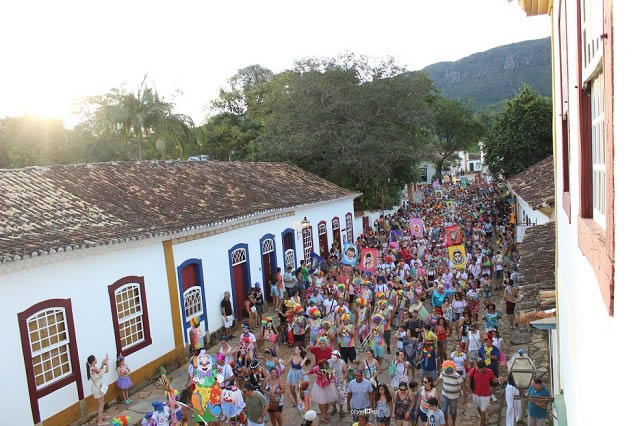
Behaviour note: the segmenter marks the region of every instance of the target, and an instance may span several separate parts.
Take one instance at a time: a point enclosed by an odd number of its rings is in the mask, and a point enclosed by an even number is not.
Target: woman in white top
[[[398,388],[400,383],[403,382],[408,383],[409,379],[408,375],[409,363],[405,359],[405,353],[400,351],[396,352],[396,358],[392,362],[395,367],[395,375],[391,379],[391,385],[396,391]]]
[[[92,394],[98,403],[97,418],[97,425],[108,426],[110,423],[103,422],[104,398],[106,391],[103,387],[102,378],[103,380],[103,375],[109,371],[109,367],[108,362],[109,360],[108,353],[99,368],[97,365],[97,360],[94,355],[90,355],[87,359],[86,365],[87,375],[87,379],[92,381],[91,388]]]

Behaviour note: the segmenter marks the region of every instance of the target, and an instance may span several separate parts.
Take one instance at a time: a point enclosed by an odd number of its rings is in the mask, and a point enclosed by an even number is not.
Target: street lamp
[[[510,359],[508,363],[508,370],[512,375],[517,388],[528,388],[537,370],[533,361],[529,356],[525,354],[523,349],[520,349],[517,354]]]
[[[311,225],[309,220],[305,216],[301,223],[302,227],[302,229],[306,229],[310,227]]]

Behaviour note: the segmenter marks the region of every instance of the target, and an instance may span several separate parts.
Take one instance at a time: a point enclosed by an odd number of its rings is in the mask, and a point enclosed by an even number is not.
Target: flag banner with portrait
[[[454,267],[459,270],[464,270],[466,265],[466,252],[465,247],[462,243],[457,245],[449,246],[448,248],[449,258]]]
[[[424,234],[424,224],[421,218],[411,218],[409,221],[409,227],[411,236],[418,238],[423,238]]]
[[[309,273],[312,274],[316,272],[316,270],[326,270],[326,262],[323,257],[318,254],[314,252],[312,252],[311,256],[311,260],[309,269]]]
[[[445,203],[446,204],[448,213],[452,214],[455,212],[455,208],[454,203],[452,200],[446,200]]]
[[[353,266],[357,265],[358,259],[358,253],[357,246],[353,243],[346,242],[348,243],[344,243],[343,253],[342,257],[342,261],[341,263],[346,265]]]
[[[445,246],[451,246],[461,244],[462,240],[462,236],[458,225],[453,225],[455,226],[450,226],[445,228]]]
[[[435,194],[436,199],[441,200],[443,197],[443,191],[441,190],[437,190],[436,189]]]
[[[378,250],[374,248],[363,248],[360,257],[360,265],[359,267],[362,272],[375,273],[377,268],[378,260]]]

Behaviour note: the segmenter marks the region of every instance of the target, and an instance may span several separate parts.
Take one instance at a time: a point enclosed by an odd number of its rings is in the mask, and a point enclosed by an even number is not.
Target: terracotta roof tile
[[[555,290],[555,222],[551,221],[546,224],[527,228],[522,242],[520,246],[520,271],[522,275],[520,282],[520,292],[519,309],[524,312],[535,310],[543,310],[555,308],[555,298],[549,306],[550,299],[545,298],[543,302],[540,297],[540,292],[544,291]]]
[[[512,190],[525,201],[535,210],[554,203],[554,167],[553,156],[550,156],[514,176],[507,181]]]
[[[172,234],[192,228],[210,225],[245,216],[358,195],[294,166],[280,163],[208,162],[119,162],[0,170],[0,263],[48,253],[147,238],[155,235]]]

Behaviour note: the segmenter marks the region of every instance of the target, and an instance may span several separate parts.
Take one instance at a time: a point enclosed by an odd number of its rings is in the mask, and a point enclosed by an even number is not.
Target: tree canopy
[[[357,202],[359,208],[379,207],[383,184],[390,204],[396,201],[400,189],[407,183],[415,179],[416,168],[423,146],[422,135],[429,131],[436,91],[429,78],[422,73],[408,73],[390,60],[371,63],[365,57],[348,56],[328,59],[309,59],[297,62],[293,69],[276,75],[269,84],[261,108],[265,113],[260,118],[263,128],[255,142],[257,160],[290,162],[344,187],[363,193]]]
[[[528,86],[525,85],[519,93],[510,100],[505,101],[504,109],[496,115],[483,146],[486,162],[491,173],[495,175],[501,174],[509,178],[552,154],[553,150],[552,123],[553,111],[551,98],[540,96]]]

